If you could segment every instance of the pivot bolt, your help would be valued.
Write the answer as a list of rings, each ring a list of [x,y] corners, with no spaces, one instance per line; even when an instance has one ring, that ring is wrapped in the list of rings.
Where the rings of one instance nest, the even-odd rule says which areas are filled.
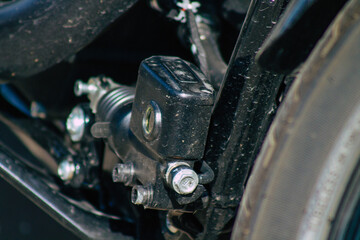
[[[66,160],[61,161],[61,163],[59,164],[57,172],[58,172],[58,176],[64,181],[68,181],[72,180],[75,174],[76,168],[76,167],[73,161],[69,159],[64,159]]]
[[[147,205],[152,201],[153,193],[152,187],[150,186],[145,187],[140,185],[138,185],[133,187],[131,195],[131,200],[133,204],[140,205]]]
[[[167,171],[166,174],[166,179],[169,185],[178,193],[182,195],[186,195],[191,193],[194,192],[198,185],[199,181],[198,175],[196,173],[187,163],[173,163],[175,164],[169,166]]]

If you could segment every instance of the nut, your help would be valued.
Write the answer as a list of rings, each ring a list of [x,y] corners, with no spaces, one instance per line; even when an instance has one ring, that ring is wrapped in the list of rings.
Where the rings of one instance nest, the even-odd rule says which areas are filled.
[[[62,160],[58,167],[58,174],[60,178],[64,181],[68,181],[72,180],[75,174],[76,168],[74,162],[68,159]]]

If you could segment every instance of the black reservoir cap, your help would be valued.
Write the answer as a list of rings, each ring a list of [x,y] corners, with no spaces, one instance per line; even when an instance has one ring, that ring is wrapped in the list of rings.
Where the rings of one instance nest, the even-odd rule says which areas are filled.
[[[135,100],[133,104],[130,129],[140,142],[163,159],[183,159],[194,160],[201,159],[203,155],[215,94],[213,89],[202,72],[196,66],[177,57],[157,56],[153,56],[143,61],[140,66],[139,71],[136,89]]]

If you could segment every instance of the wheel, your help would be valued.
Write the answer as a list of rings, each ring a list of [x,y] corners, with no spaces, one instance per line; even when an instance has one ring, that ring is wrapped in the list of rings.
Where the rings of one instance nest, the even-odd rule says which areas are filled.
[[[360,239],[360,202],[360,176],[360,54],[360,1],[355,0],[349,2],[332,24],[307,61],[302,67],[298,76],[284,100],[267,136],[250,177],[242,200],[234,227],[233,239]]]

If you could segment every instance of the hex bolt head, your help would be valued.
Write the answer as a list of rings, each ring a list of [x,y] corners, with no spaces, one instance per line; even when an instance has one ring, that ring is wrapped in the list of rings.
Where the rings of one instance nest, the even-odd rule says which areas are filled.
[[[175,174],[172,181],[172,185],[175,191],[180,194],[184,195],[192,193],[196,188],[198,184],[198,177],[196,173],[191,169],[184,169]]]
[[[190,194],[195,191],[198,185],[199,181],[199,180],[198,176],[194,170],[190,168],[190,166],[186,164],[182,165],[176,164],[178,165],[170,166],[168,169],[166,176],[168,184],[178,193],[182,195],[185,195]]]
[[[76,167],[73,161],[69,160],[70,159],[66,159],[62,161],[61,161],[59,165],[57,170],[58,174],[59,177],[64,181],[68,181],[72,180],[75,174],[76,168]]]
[[[68,117],[66,123],[66,127],[72,141],[77,142],[81,140],[85,132],[86,124],[86,118],[84,110],[79,106],[76,106],[72,111]]]
[[[131,195],[131,200],[133,204],[140,205],[146,205],[151,201],[153,193],[152,189],[150,186],[146,187],[139,185],[133,187]]]

